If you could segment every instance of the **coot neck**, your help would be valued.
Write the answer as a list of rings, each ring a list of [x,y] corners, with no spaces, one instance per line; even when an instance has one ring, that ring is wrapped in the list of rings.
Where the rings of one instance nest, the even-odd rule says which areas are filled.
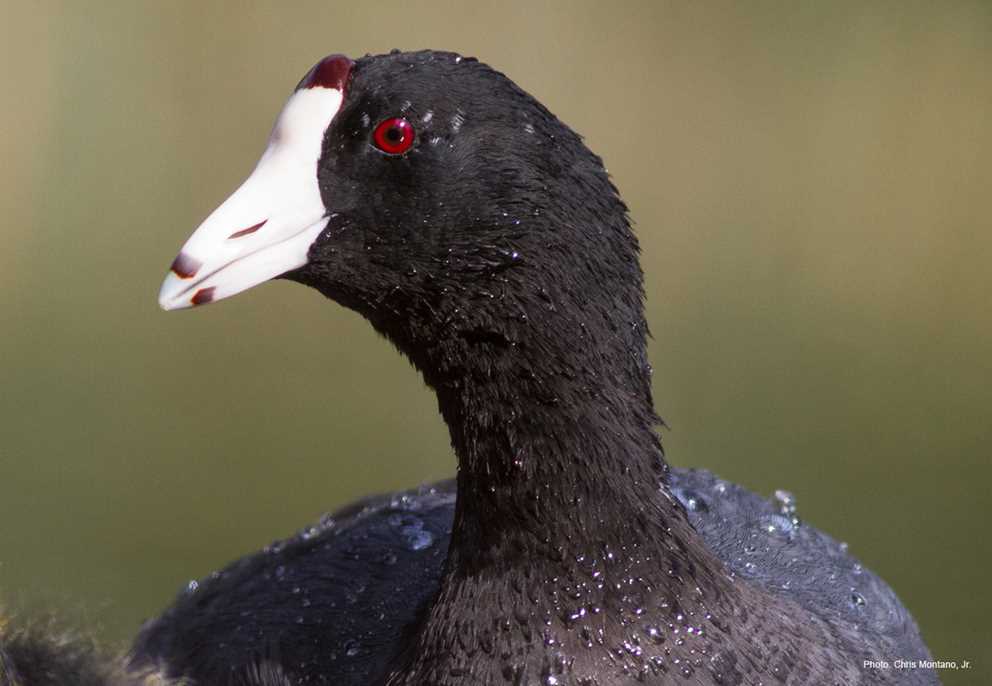
[[[571,541],[577,546],[637,544],[638,528],[632,525],[643,516],[658,524],[677,514],[673,499],[667,496],[666,465],[656,431],[658,421],[640,379],[625,377],[633,366],[625,362],[639,355],[621,351],[589,353],[594,344],[530,329],[529,337],[514,344],[476,343],[468,351],[459,376],[437,386],[440,409],[448,425],[458,460],[458,505],[453,534],[453,551],[461,556],[461,564],[481,567],[515,557],[512,548],[555,548],[560,541]]]
[[[569,655],[568,673],[596,675],[603,686],[629,682],[604,678],[600,649],[623,645],[632,632],[661,639],[659,631],[694,631],[708,621],[710,604],[720,597],[725,605],[733,595],[720,565],[701,543],[666,484],[667,469],[657,436],[644,351],[643,320],[590,330],[588,311],[564,309],[573,314],[550,313],[541,327],[528,315],[526,331],[501,327],[499,335],[469,341],[455,334],[445,339],[443,355],[418,360],[436,393],[458,457],[458,496],[448,559],[437,596],[425,613],[389,685],[448,686],[481,683],[531,683],[520,675],[550,674],[557,655]],[[689,646],[671,646],[671,659],[689,659]],[[644,670],[640,653],[623,657]]]
[[[568,208],[568,212],[533,207],[525,213],[531,218],[515,233],[500,222],[501,215],[514,216],[494,206],[492,224],[475,230],[492,237],[485,247],[449,253],[445,270],[431,275],[426,305],[405,303],[408,322],[402,330],[382,327],[410,356],[436,394],[458,459],[458,499],[448,569],[485,569],[488,565],[527,564],[526,557],[537,555],[550,566],[571,566],[574,562],[553,559],[566,547],[577,556],[598,556],[610,546],[664,546],[673,526],[681,530],[686,517],[666,486],[667,467],[656,431],[661,421],[654,412],[637,241],[629,227],[624,207],[598,162],[580,158],[569,172],[574,176],[538,195],[546,208]],[[594,188],[600,191],[575,199],[574,187]]]
[[[578,660],[569,669],[574,674],[599,674],[598,653],[588,647],[621,645],[635,622],[650,636],[653,627],[700,626],[709,615],[708,604],[721,597],[725,609],[734,596],[722,566],[704,546],[666,485],[667,468],[656,431],[660,422],[653,409],[638,251],[624,208],[597,159],[581,156],[562,173],[573,175],[538,196],[546,209],[526,212],[533,219],[518,232],[473,224],[488,239],[465,253],[450,252],[418,297],[388,304],[406,313],[402,325],[389,318],[381,304],[367,316],[408,354],[436,393],[458,460],[458,494],[449,553],[437,597],[425,611],[402,662],[397,664],[389,684],[441,685],[529,682],[563,651]]]

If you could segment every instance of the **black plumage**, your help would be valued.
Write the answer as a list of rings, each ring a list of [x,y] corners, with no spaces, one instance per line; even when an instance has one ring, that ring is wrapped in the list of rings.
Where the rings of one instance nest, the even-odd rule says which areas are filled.
[[[301,681],[435,685],[517,683],[575,684],[680,683],[934,683],[930,671],[908,674],[867,670],[864,660],[927,656],[911,619],[881,582],[863,570],[853,584],[854,563],[829,539],[800,525],[779,545],[770,534],[751,541],[764,503],[734,486],[688,517],[674,494],[686,487],[702,493],[711,478],[702,473],[670,474],[655,431],[638,249],[624,206],[600,161],[574,132],[499,72],[449,53],[424,52],[368,57],[355,63],[343,106],[326,132],[317,176],[330,223],[310,250],[308,265],[286,275],[361,313],[411,360],[435,391],[458,458],[457,496],[413,496],[414,512],[386,503],[311,541],[290,543],[286,553],[250,558],[198,591],[144,631],[136,655],[161,659],[182,673],[218,678],[231,664],[256,659],[257,638],[277,628],[292,639],[261,644],[266,652],[294,652],[287,665],[314,665],[296,673]],[[416,122],[418,144],[403,156],[385,156],[368,143],[374,124],[394,115]],[[434,549],[411,560],[392,518],[420,518],[427,507],[433,537],[451,536],[445,559]],[[250,633],[249,653],[211,649],[207,636],[238,635],[220,609],[230,602],[276,614],[239,624]],[[309,587],[328,612],[298,609],[291,589]],[[293,629],[293,618],[331,622],[329,629]],[[356,586],[367,601],[348,607]],[[313,589],[320,570],[336,570]],[[403,555],[404,565],[377,562]],[[278,569],[295,580],[279,583]]]
[[[572,130],[498,71],[451,53],[425,51],[363,57],[352,65],[342,107],[326,130],[316,173],[328,221],[303,266],[285,275],[358,312],[410,359],[436,394],[459,464],[456,484],[366,503],[207,578],[144,628],[134,646],[131,666],[211,684],[239,684],[263,665],[289,683],[442,686],[485,684],[612,686],[631,684],[935,684],[932,670],[873,670],[865,661],[928,658],[915,624],[893,593],[828,537],[796,520],[787,501],[776,506],[705,472],[668,469],[656,431],[638,250],[627,212],[601,161]],[[416,144],[402,155],[386,155],[369,142],[376,123],[400,115],[415,124]]]
[[[166,613],[146,625],[134,645],[134,665],[197,665],[191,672],[209,683],[223,683],[267,657],[286,667],[296,683],[331,683],[348,686],[382,682],[391,662],[437,590],[449,541],[455,502],[455,483],[445,482],[426,489],[363,501],[325,518],[293,537],[228,566],[182,594]],[[788,495],[769,501],[702,470],[671,469],[671,489],[706,545],[726,564],[729,573],[796,601],[801,607],[842,618],[884,646],[886,655],[927,656],[911,616],[884,582],[864,567],[837,541],[800,521]],[[632,650],[668,656],[669,626],[650,627],[631,644]],[[932,673],[903,671],[897,684],[934,684]],[[728,670],[723,684],[741,683],[741,677]],[[868,671],[865,683],[887,683],[878,680]]]

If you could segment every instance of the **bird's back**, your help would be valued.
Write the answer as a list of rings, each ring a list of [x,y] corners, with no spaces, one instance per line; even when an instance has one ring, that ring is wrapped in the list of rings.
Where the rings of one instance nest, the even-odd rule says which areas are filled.
[[[231,683],[261,664],[275,663],[289,676],[342,686],[381,684],[392,661],[402,650],[438,588],[447,551],[455,505],[454,483],[445,482],[421,490],[360,501],[293,537],[244,558],[184,591],[169,610],[146,625],[133,646],[135,665],[163,664],[169,676],[189,676],[208,683]],[[703,540],[734,576],[774,596],[790,600],[828,624],[838,641],[852,650],[840,660],[855,661],[864,683],[939,684],[932,669],[882,670],[863,660],[926,660],[931,659],[909,612],[885,583],[856,560],[842,544],[798,519],[790,496],[780,492],[770,501],[702,470],[671,469],[671,486]]]

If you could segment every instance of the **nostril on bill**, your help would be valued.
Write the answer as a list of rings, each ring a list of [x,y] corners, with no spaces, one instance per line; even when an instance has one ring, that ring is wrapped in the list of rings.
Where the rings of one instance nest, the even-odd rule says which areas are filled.
[[[256,224],[244,229],[235,232],[231,234],[228,238],[228,240],[239,238],[245,236],[252,234],[260,229],[267,221],[267,219]]]

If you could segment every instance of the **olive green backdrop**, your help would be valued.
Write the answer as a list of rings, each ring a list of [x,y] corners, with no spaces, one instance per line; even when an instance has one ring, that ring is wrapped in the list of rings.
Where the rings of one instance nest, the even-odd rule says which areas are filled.
[[[284,99],[311,64],[324,54],[438,47],[477,56],[504,71],[581,133],[607,163],[631,209],[644,250],[657,405],[672,427],[663,436],[672,463],[705,467],[765,494],[782,487],[796,493],[802,517],[840,539],[894,587],[916,616],[936,658],[973,661],[973,671],[942,674],[947,684],[988,683],[992,676],[989,592],[992,353],[992,6],[988,3],[464,3],[13,3],[3,0],[0,37],[0,591],[7,604],[52,607],[80,614],[108,639],[123,641],[187,581],[303,526],[322,512],[364,493],[408,487],[453,473],[454,461],[433,398],[407,363],[355,315],[294,284],[272,283],[207,309],[165,314],[155,304],[160,281],[182,240],[251,170]]]

